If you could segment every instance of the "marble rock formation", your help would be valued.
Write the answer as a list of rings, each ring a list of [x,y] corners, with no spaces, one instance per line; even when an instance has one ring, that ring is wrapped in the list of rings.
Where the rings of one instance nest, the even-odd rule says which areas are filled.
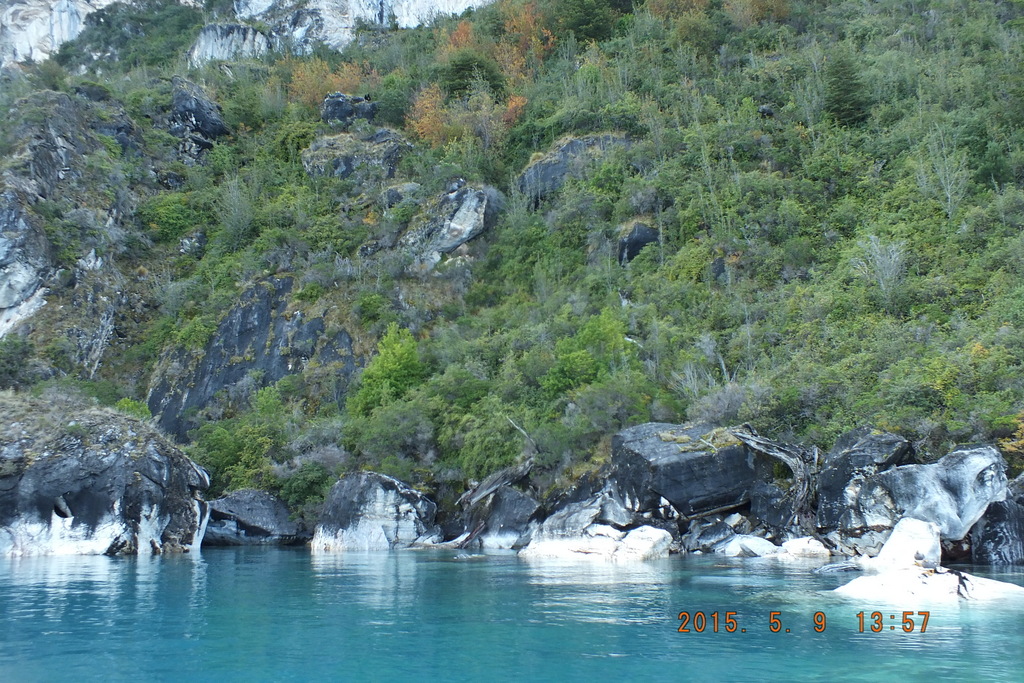
[[[344,477],[332,487],[324,506],[323,514],[317,525],[311,544],[313,553],[386,550],[404,548],[419,543],[436,543],[440,538],[440,530],[435,524],[436,505],[426,496],[394,478],[371,472],[364,472]]]
[[[628,507],[635,511],[650,511],[670,507],[685,516],[738,506],[747,502],[754,479],[753,457],[740,442],[723,430],[712,430],[706,425],[676,425],[660,423],[647,423],[620,431],[612,439],[612,468],[609,476]]]
[[[1007,492],[1006,463],[993,446],[960,446],[934,464],[899,466],[865,478],[856,496],[840,521],[837,540],[860,553],[874,555],[899,520],[908,517],[937,524],[943,540],[961,540],[982,516],[991,503],[1005,499]]]
[[[517,549],[527,544],[530,538],[530,521],[539,508],[538,502],[530,496],[508,485],[503,485],[484,497],[467,512],[465,527],[482,549]]]
[[[1015,500],[992,502],[983,517],[975,524],[970,533],[971,549],[971,561],[976,564],[987,565],[1024,565],[1024,506]]]
[[[554,512],[533,530],[530,543],[520,553],[520,557],[536,559],[591,559],[617,561],[634,561],[655,559],[668,556],[673,534],[666,530],[642,524],[630,510],[626,509],[611,491],[605,490],[583,501],[569,503]]]
[[[37,400],[25,404],[6,398],[0,405],[0,556],[59,554],[149,554],[184,551],[200,547],[209,511],[199,494],[209,486],[209,474],[145,424],[123,416],[93,409],[58,410]],[[61,418],[58,428],[46,421]],[[49,415],[48,420],[38,420],[37,415]]]
[[[230,24],[218,23],[204,26],[188,53],[188,59],[191,66],[198,67],[209,61],[222,60],[259,58],[273,49],[273,40],[261,31],[253,27],[240,24]]]
[[[210,518],[203,541],[203,546],[264,545],[286,545],[299,544],[309,540],[311,535],[300,525],[290,519],[290,513],[284,502],[268,492],[251,489],[236,490],[223,497],[210,502]]]
[[[819,528],[828,529],[836,528],[861,489],[865,478],[895,466],[910,464],[913,454],[910,443],[898,435],[877,432],[867,428],[861,428],[843,435],[826,455],[818,480],[818,497],[817,524]]]

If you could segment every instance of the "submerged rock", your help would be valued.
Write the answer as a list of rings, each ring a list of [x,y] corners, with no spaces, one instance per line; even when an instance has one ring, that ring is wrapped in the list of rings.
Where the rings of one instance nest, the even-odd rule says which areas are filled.
[[[435,524],[436,505],[424,495],[396,479],[378,473],[364,472],[347,476],[333,486],[324,505],[324,511],[313,536],[312,549],[314,553],[328,552],[384,550],[408,547],[416,543],[432,543],[440,540],[440,530]]]
[[[245,489],[232,492],[222,498],[210,501],[210,519],[202,544],[211,546],[256,545],[290,545],[307,541],[311,536],[302,526],[290,520],[290,513],[285,503],[268,492],[250,489]]]
[[[209,475],[151,428],[137,420],[107,411],[33,400],[0,398],[0,556],[55,554],[145,554],[191,550],[201,543],[209,510],[199,494],[209,486]]]

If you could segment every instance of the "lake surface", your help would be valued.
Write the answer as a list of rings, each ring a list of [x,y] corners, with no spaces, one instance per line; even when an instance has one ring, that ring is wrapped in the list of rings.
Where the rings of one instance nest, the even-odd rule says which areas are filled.
[[[1024,610],[1014,605],[932,607],[926,632],[903,633],[892,606],[851,604],[827,593],[852,575],[813,575],[814,564],[785,564],[769,559],[731,560],[713,557],[679,557],[631,566],[525,561],[512,554],[464,555],[443,550],[312,556],[307,550],[215,549],[196,555],[133,558],[59,557],[0,559],[0,681],[91,681],[452,680],[663,681],[1021,680],[1020,643],[1024,641]],[[678,633],[680,611],[703,612],[707,623],[702,633]],[[857,612],[884,609],[884,631],[860,633]],[[986,574],[1024,585],[1022,571]],[[780,612],[780,632],[769,630],[771,612]],[[736,632],[726,632],[725,612],[734,612]],[[824,632],[815,632],[814,613],[825,614]],[[719,633],[712,632],[711,612],[719,612]],[[929,606],[907,605],[905,610],[927,610]]]

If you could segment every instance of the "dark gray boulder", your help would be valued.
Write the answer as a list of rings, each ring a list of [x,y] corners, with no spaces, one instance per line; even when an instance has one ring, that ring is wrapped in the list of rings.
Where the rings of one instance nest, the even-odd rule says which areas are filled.
[[[635,221],[630,229],[627,224],[628,233],[619,239],[618,250],[618,260],[621,265],[625,265],[635,258],[645,246],[659,242],[659,231],[639,221]]]
[[[569,137],[559,140],[548,153],[530,162],[517,181],[518,189],[529,198],[534,205],[560,189],[569,177],[579,177],[596,160],[604,156],[609,149],[631,145],[629,139],[624,135],[616,133],[605,133],[578,137]]]
[[[852,431],[840,438],[826,456],[818,477],[818,495],[817,526],[823,529],[835,529],[857,496],[865,478],[895,466],[909,464],[913,457],[913,451],[909,442],[895,434],[881,433],[866,427]]]
[[[685,516],[739,506],[749,501],[754,479],[753,457],[737,439],[724,430],[712,430],[706,425],[677,425],[661,423],[648,423],[621,431],[612,438],[612,466],[609,478],[629,509],[640,512],[657,510],[670,506]]]
[[[67,404],[60,396],[48,401],[0,397],[0,557],[41,554],[144,554],[183,551],[199,547],[209,511],[200,494],[209,486],[209,475],[145,423],[110,411]]]
[[[232,492],[225,496],[210,502],[210,519],[203,542],[204,546],[265,545],[288,545],[305,543],[312,535],[299,524],[291,520],[289,510],[283,501],[266,491],[245,489]]]
[[[539,509],[539,503],[529,495],[507,485],[498,488],[487,496],[468,511],[466,527],[480,547],[503,549],[518,548],[529,542],[529,523]]]
[[[379,105],[362,97],[335,92],[327,95],[321,104],[320,110],[321,118],[324,122],[345,127],[349,125],[357,119],[363,119],[367,121],[372,121],[376,115]]]
[[[181,139],[178,152],[184,160],[193,162],[199,159],[202,153],[212,148],[214,139],[231,133],[223,119],[221,107],[210,99],[199,86],[179,76],[172,78],[172,104],[169,119],[169,133]]]
[[[893,468],[865,478],[850,507],[841,519],[836,540],[859,552],[875,555],[899,519],[907,517],[937,524],[943,540],[961,540],[982,516],[991,503],[1004,500],[1007,494],[1006,463],[994,446],[959,446],[937,462],[927,465],[907,465]]]
[[[992,502],[983,517],[975,524],[970,533],[971,549],[971,562],[983,565],[1024,565],[1024,506],[1014,500]]]
[[[346,476],[334,485],[329,493],[312,540],[313,553],[321,553],[360,550],[384,550],[408,547],[416,543],[433,543],[440,540],[440,530],[435,523],[436,504],[423,494],[398,480],[378,473],[364,472]]]

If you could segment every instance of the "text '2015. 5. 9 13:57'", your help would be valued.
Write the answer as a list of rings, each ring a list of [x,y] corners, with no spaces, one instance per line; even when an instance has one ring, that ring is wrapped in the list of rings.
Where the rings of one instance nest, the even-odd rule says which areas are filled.
[[[771,633],[790,633],[811,630],[820,633],[826,630],[829,619],[823,611],[815,611],[810,619],[786,617],[785,624],[782,612],[776,611],[769,612],[766,619],[745,615],[741,618],[736,611],[715,612],[694,611],[679,612],[679,633],[745,633],[749,630],[761,630],[765,628]],[[862,611],[853,616],[859,632],[870,632],[899,631],[905,633],[922,633],[926,631],[930,615],[930,611],[870,612]]]

